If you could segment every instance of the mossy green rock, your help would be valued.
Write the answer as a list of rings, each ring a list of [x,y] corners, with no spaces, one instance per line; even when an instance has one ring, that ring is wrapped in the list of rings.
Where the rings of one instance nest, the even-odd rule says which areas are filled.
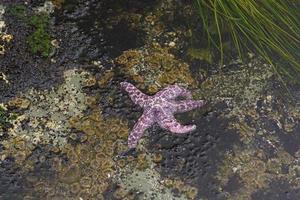
[[[29,24],[35,28],[35,30],[32,34],[28,36],[27,41],[30,49],[32,53],[36,54],[39,53],[44,57],[49,57],[52,51],[51,38],[47,28],[49,24],[49,17],[46,15],[41,14],[43,15],[36,15],[32,16],[29,20]]]

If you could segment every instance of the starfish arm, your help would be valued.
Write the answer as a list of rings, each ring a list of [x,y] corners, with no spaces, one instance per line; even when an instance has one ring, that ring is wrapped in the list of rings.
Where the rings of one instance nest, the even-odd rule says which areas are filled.
[[[186,112],[192,110],[196,108],[201,107],[205,104],[205,101],[201,100],[183,100],[175,103],[176,111],[174,112]]]
[[[136,147],[138,142],[144,133],[145,130],[151,126],[154,122],[153,117],[153,113],[152,115],[151,110],[144,112],[140,118],[139,118],[137,123],[134,125],[133,129],[130,134],[128,138],[128,147],[130,148],[134,148]]]
[[[162,115],[158,118],[161,118],[160,122],[159,120],[158,122],[161,127],[170,131],[173,133],[177,134],[181,134],[186,133],[192,131],[196,129],[196,125],[183,125],[176,121],[176,119],[171,115],[160,114]]]
[[[141,107],[145,107],[144,106],[149,98],[149,96],[145,94],[144,94],[133,85],[131,83],[125,82],[121,82],[121,87],[128,93],[130,97],[133,102]]]
[[[169,100],[174,99],[179,96],[183,97],[187,99],[192,99],[192,95],[190,91],[189,91],[185,88],[178,85],[172,85],[170,86],[169,86],[160,91],[155,94],[155,97],[169,99]]]

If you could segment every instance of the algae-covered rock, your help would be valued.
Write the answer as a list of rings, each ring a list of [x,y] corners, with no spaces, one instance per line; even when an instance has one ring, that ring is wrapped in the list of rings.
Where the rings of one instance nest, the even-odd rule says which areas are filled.
[[[139,88],[144,88],[148,90],[148,92],[153,93],[157,92],[159,89],[171,84],[177,83],[192,87],[197,87],[197,81],[193,77],[189,69],[188,64],[178,59],[165,48],[163,48],[157,45],[153,45],[146,48],[146,47],[136,50],[130,50],[126,51],[115,60],[118,65],[120,65],[121,69],[125,75],[134,80]]]

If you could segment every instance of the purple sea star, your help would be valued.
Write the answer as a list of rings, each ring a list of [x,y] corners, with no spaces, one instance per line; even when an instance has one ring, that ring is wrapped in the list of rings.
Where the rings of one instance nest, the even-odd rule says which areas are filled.
[[[178,123],[173,115],[175,113],[179,113],[189,111],[196,108],[204,105],[204,100],[192,100],[192,94],[186,89],[178,85],[171,85],[163,89],[152,96],[149,96],[143,93],[130,83],[126,82],[121,82],[121,88],[127,91],[132,101],[144,109],[142,116],[138,120],[138,122],[134,125],[133,129],[129,135],[128,140],[128,148],[135,148],[139,140],[142,136],[145,130],[151,126],[156,122],[164,129],[166,129],[176,134],[181,134],[186,133],[192,131],[196,129],[196,125],[182,125]],[[186,100],[175,100],[176,97],[184,97]]]

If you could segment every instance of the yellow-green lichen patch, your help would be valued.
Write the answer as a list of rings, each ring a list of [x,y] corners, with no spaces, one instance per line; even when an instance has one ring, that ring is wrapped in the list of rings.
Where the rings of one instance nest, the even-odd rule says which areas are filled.
[[[13,39],[13,36],[9,34],[4,34],[1,36],[1,40],[8,43],[9,41],[10,43]]]
[[[6,24],[3,18],[4,13],[6,12],[6,8],[2,5],[0,3],[0,55],[4,55],[6,50],[7,50],[7,44],[11,42],[13,38],[13,36],[12,35],[7,33]]]
[[[7,131],[10,136],[18,136],[33,144],[51,144],[55,146],[61,147],[65,145],[67,136],[70,134],[68,119],[73,115],[81,116],[83,111],[86,109],[85,100],[85,95],[82,91],[82,83],[85,79],[87,73],[76,70],[70,70],[65,72],[64,76],[65,80],[64,83],[57,88],[53,88],[50,90],[44,90],[44,91],[32,89],[21,95],[19,98],[11,100],[8,104],[14,107],[28,108],[24,112],[22,116],[14,120],[13,127]]]
[[[125,159],[119,159],[117,166],[118,172],[115,177],[115,179],[119,187],[120,188],[115,191],[114,196],[118,199],[129,198],[130,191],[134,191],[139,194],[139,198],[146,199],[172,199],[176,200],[191,199],[196,199],[198,192],[196,188],[189,185],[185,183],[179,179],[164,179],[160,176],[158,168],[162,158],[160,154],[138,153],[137,157],[129,156]],[[167,184],[169,180],[171,180],[169,185]],[[147,151],[144,148],[143,151]]]
[[[0,55],[4,55],[6,50],[7,44],[11,42],[13,40],[13,36],[9,34],[3,33],[0,32]],[[1,24],[1,20],[0,22]]]
[[[2,35],[4,31],[6,25],[4,19],[3,21],[3,16],[5,12],[5,7],[4,6],[0,4],[0,35]]]
[[[2,72],[0,72],[0,81],[2,81],[6,84],[9,84],[10,83],[6,75]]]
[[[2,104],[0,104],[0,136],[3,136],[4,132],[4,129],[6,129],[10,126],[12,121],[15,119],[16,119],[17,115],[14,113],[10,113],[8,110],[6,105]]]
[[[136,50],[132,50],[124,51],[123,54],[116,58],[116,63],[121,66],[121,69],[126,76],[134,80],[139,88],[145,88],[148,92],[153,93],[157,92],[159,89],[171,84],[177,83],[186,85],[192,87],[197,87],[197,81],[193,78],[189,68],[188,64],[175,58],[175,56],[169,52],[167,48],[162,48],[157,44],[142,49]]]
[[[154,169],[152,168],[148,168],[145,170],[139,170],[132,173],[129,173],[129,171],[122,173],[126,173],[126,176],[120,176],[120,185],[127,194],[130,190],[141,192],[143,200],[144,199],[166,199],[183,200],[187,198],[183,195],[178,196],[172,193],[170,189],[165,187],[161,180],[159,173]]]
[[[45,1],[43,5],[39,7],[38,7],[34,9],[39,13],[44,13],[49,15],[50,14],[54,12],[55,5],[54,7],[53,1]]]

